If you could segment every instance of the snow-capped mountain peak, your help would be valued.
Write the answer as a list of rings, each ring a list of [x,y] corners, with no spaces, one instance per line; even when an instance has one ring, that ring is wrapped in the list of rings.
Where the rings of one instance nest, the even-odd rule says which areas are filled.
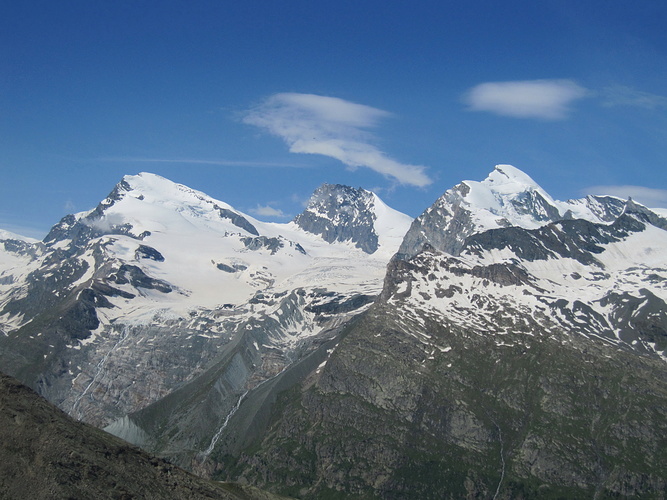
[[[85,219],[89,225],[105,229],[110,225],[117,224],[121,220],[134,226],[136,235],[146,231],[180,228],[184,230],[188,227],[201,229],[240,230],[251,235],[258,236],[258,232],[248,217],[242,214],[226,203],[216,200],[201,192],[154,174],[144,172],[137,175],[126,175],[109,196],[92,211],[87,214]]]
[[[474,302],[476,294],[483,287],[488,298],[492,295],[488,285],[495,282],[502,296],[498,301],[506,309],[539,311],[546,304],[556,313],[547,317],[561,319],[560,326],[627,347],[663,355],[667,346],[667,323],[663,312],[665,301],[665,249],[667,245],[667,218],[631,200],[625,201],[610,196],[589,196],[580,200],[556,201],[529,177],[512,167],[499,166],[482,182],[465,181],[447,192],[414,221],[399,251],[398,259],[407,262],[427,261],[435,268],[442,266],[433,262],[447,262],[447,280],[425,279],[426,286],[413,295],[416,301],[434,295],[433,303],[448,321],[457,316],[465,324],[473,316],[476,321],[484,316],[483,308]],[[637,305],[630,315],[625,307],[630,303]],[[445,280],[449,289],[436,290]],[[488,320],[487,330],[496,321],[496,317]],[[487,309],[494,312],[502,308],[495,306]]]
[[[235,210],[230,205],[222,201],[214,199],[202,192],[172,181],[153,173],[142,172],[136,175],[125,175],[112,194],[119,193],[119,197],[128,196],[155,204],[168,206],[181,212],[188,208],[201,212],[206,206],[213,212],[220,208]]]
[[[493,170],[482,183],[488,186],[493,186],[494,190],[498,192],[514,193],[531,190],[543,190],[528,174],[511,165],[500,164],[495,166]]]
[[[395,252],[412,219],[389,208],[372,192],[328,184],[317,190],[307,210],[296,220],[312,222],[279,224],[261,222],[208,195],[151,173],[125,176],[93,210],[64,217],[40,244],[0,239],[0,358],[7,370],[18,367],[27,356],[53,368],[53,380],[42,384],[45,390],[75,416],[103,420],[136,410],[175,386],[191,370],[192,376],[229,344],[243,343],[244,369],[234,372],[241,386],[269,377],[298,357],[301,346],[368,307],[381,290],[388,261]],[[127,378],[117,379],[117,371],[106,366],[109,359],[124,365],[127,374],[150,358],[160,367],[159,375],[142,385]],[[102,411],[91,399],[92,387],[117,385],[128,395],[120,405],[115,390],[101,391],[109,396]],[[2,338],[23,352],[4,363]],[[63,372],[61,359],[67,359],[69,367]]]
[[[71,259],[72,288],[104,282],[105,291],[116,295],[107,299],[114,307],[105,313],[110,322],[118,315],[129,316],[125,306],[131,302],[142,317],[150,317],[157,309],[168,309],[174,314],[182,314],[196,308],[214,308],[224,304],[244,303],[259,291],[292,289],[333,279],[339,289],[347,288],[372,294],[379,292],[386,263],[396,250],[411,221],[409,217],[389,208],[372,192],[338,185],[324,185],[315,192],[307,209],[293,223],[283,224],[261,222],[204,193],[154,174],[144,172],[137,175],[126,175],[94,209],[65,217],[55,225],[44,240],[47,254],[58,252],[57,262]],[[15,258],[8,254],[7,262],[15,262]],[[346,264],[333,268],[334,261]],[[17,279],[18,271],[10,272]]]
[[[529,176],[511,165],[497,165],[483,182],[465,181],[461,184],[469,189],[462,196],[460,203],[475,214],[475,222],[478,227],[488,229],[513,225],[529,228],[538,227],[547,221],[559,218],[560,213],[553,199]]]
[[[7,240],[22,241],[27,243],[31,243],[33,244],[38,242],[38,240],[34,238],[28,237],[11,232],[6,230],[0,229],[0,240]]]
[[[611,222],[622,213],[626,202],[617,198],[602,196],[590,196],[583,199],[563,202],[555,200],[527,174],[510,165],[497,165],[484,181],[464,181],[446,192],[412,224],[399,251],[400,255],[416,255],[426,242],[438,250],[455,255],[460,251],[466,239],[471,235],[493,229],[508,227],[518,227],[526,229],[536,229],[548,223],[566,219],[584,219],[592,222],[607,223]]]

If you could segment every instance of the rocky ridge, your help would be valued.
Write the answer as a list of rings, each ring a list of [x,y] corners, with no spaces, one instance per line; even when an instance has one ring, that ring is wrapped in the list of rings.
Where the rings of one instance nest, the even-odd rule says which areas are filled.
[[[324,184],[315,191],[304,211],[296,217],[294,221],[296,225],[311,233],[321,235],[326,242],[345,241],[350,241],[365,252],[371,254],[378,249],[378,236],[374,229],[374,221],[377,217],[371,209],[376,201],[375,195],[369,191],[347,187],[348,186]]]

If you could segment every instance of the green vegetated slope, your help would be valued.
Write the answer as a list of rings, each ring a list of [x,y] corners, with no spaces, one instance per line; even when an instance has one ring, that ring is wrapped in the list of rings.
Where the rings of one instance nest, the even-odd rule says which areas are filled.
[[[393,303],[381,300],[359,321],[346,331],[327,362],[278,395],[265,428],[249,443],[239,446],[232,433],[243,425],[233,421],[212,458],[219,462],[218,477],[248,481],[268,489],[302,498],[489,498],[506,499],[663,498],[667,497],[667,370],[662,360],[566,333],[544,333],[528,318],[526,326],[501,337],[412,314]]]

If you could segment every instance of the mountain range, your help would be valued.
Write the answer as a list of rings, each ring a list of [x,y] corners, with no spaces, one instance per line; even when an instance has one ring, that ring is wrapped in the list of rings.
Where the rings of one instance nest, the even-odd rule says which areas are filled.
[[[245,482],[296,498],[664,498],[667,494],[667,275],[667,220],[665,212],[607,195],[556,201],[525,173],[509,165],[498,165],[483,182],[465,181],[447,191],[415,220],[391,209],[370,191],[326,184],[314,193],[304,211],[288,224],[263,223],[201,193],[152,174],[127,175],[94,210],[64,217],[41,242],[0,233],[0,357],[3,368],[67,412],[206,477]]]

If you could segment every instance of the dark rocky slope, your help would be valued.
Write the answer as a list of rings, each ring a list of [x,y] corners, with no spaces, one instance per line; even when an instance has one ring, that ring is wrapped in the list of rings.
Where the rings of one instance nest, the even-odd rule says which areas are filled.
[[[442,197],[412,225],[397,256],[389,264],[382,293],[369,310],[341,329],[332,343],[283,373],[266,395],[249,393],[227,424],[208,460],[218,463],[212,477],[245,481],[301,498],[462,499],[540,499],[667,498],[667,267],[664,259],[667,237],[665,219],[643,207],[613,199],[589,198],[581,202],[555,203],[521,173],[503,166],[484,183],[466,183]],[[589,218],[572,219],[570,208]],[[474,205],[475,200],[490,201],[488,207]],[[497,191],[488,187],[502,181]]]
[[[0,373],[0,498],[14,500],[44,498],[53,499],[183,499],[272,500],[280,497],[245,486],[217,483],[196,477],[161,459],[155,458],[113,436],[93,427],[73,420],[13,378]]]

